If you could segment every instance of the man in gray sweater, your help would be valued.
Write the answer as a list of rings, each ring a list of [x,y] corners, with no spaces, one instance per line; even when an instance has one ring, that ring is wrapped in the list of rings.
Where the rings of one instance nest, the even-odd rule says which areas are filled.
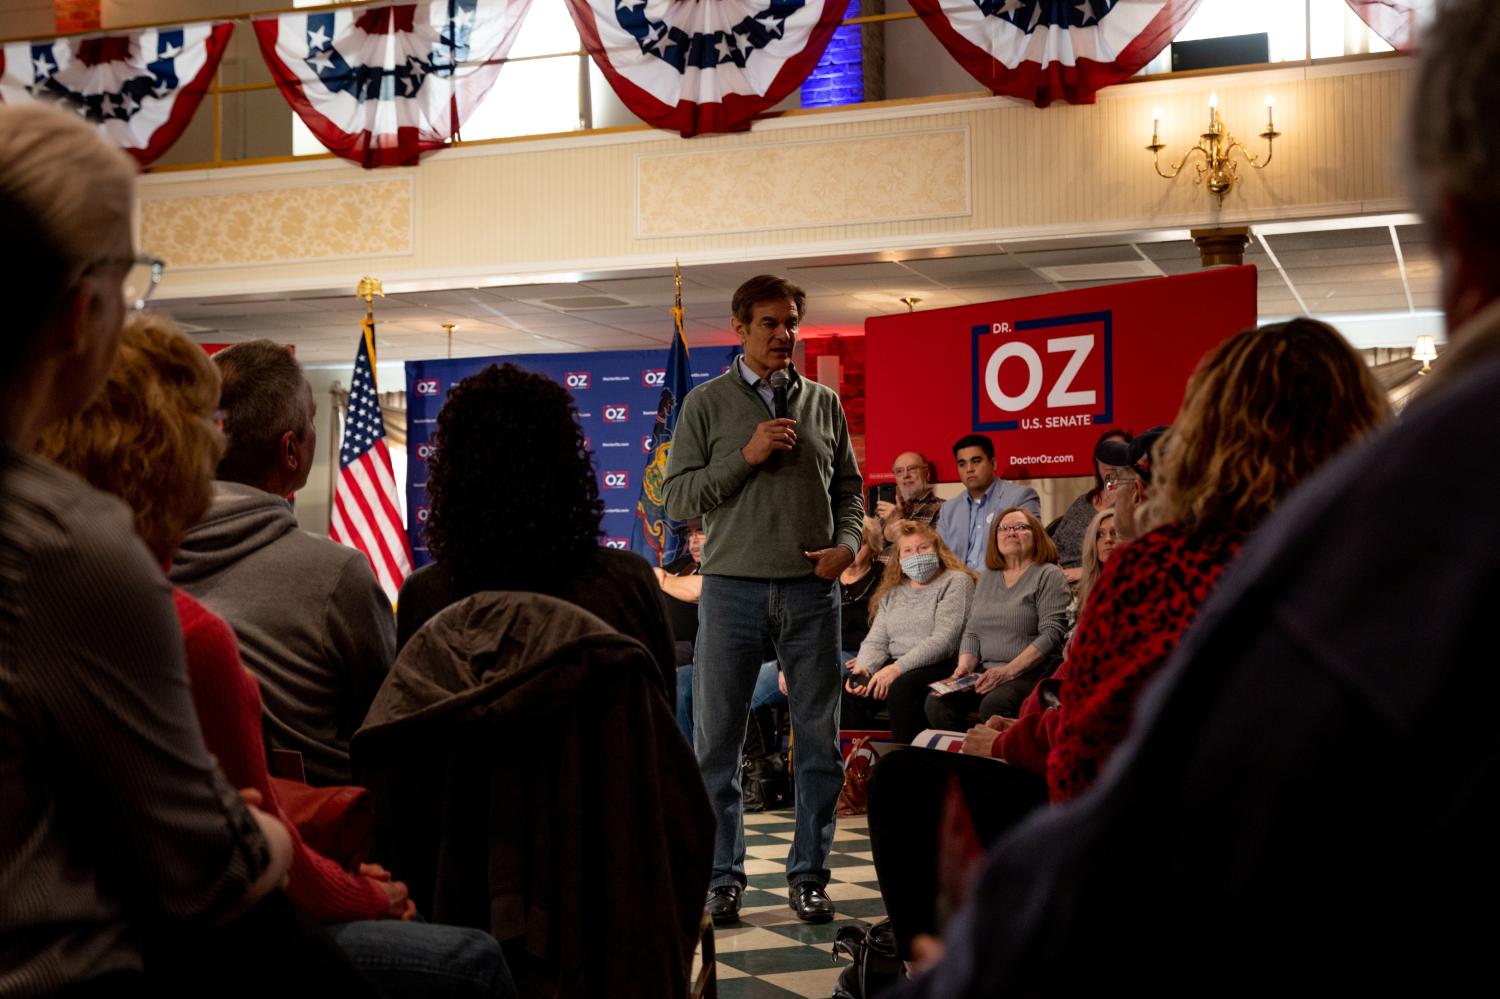
[[[786,867],[791,908],[806,922],[827,922],[835,910],[825,891],[842,767],[838,747],[840,627],[839,577],[862,542],[861,480],[837,392],[800,377],[790,360],[805,302],[803,290],[782,278],[762,275],[745,282],[734,294],[731,323],[745,350],[727,372],[686,395],[669,456],[663,490],[668,515],[679,521],[702,515],[707,530],[693,688],[695,750],[717,821],[714,867],[706,909],[718,925],[736,922],[746,880],[739,770],[749,702],[762,660],[763,637],[770,635],[785,674],[798,750],[795,756],[796,830]]]
[[[393,610],[363,553],[300,530],[287,497],[305,485],[316,448],[315,401],[299,365],[286,348],[265,339],[237,345],[214,356],[223,376],[220,406],[229,447],[219,465],[210,512],[185,537],[169,574],[172,581],[229,622],[235,631],[244,663],[260,681],[270,749],[300,753],[307,781],[316,785],[350,784],[348,747],[396,654]]]

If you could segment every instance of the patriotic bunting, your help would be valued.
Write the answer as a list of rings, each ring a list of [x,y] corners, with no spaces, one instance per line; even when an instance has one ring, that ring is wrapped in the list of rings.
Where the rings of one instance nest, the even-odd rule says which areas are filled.
[[[1200,0],[911,0],[911,5],[956,60],[992,93],[1026,99],[1043,108],[1058,98],[1076,104],[1093,102],[1096,91],[1134,75],[1166,46],[1197,9]]]
[[[384,4],[281,15],[254,21],[257,39],[275,81],[300,118],[331,152],[369,167],[415,164],[422,153],[445,146],[492,87],[532,0],[431,0],[422,3]]]
[[[817,63],[848,6],[848,0],[650,0],[567,0],[584,46],[623,103],[644,122],[688,137],[703,133],[748,130],[753,117],[782,101],[805,80]]]
[[[8,103],[51,101],[73,109],[144,166],[153,162],[169,149],[187,126],[214,77],[234,25],[205,23],[146,29],[125,33],[81,36],[7,43],[0,47],[0,99]]]
[[[1415,49],[1419,32],[1435,13],[1435,3],[1431,0],[1347,0],[1349,6],[1370,28],[1397,51],[1409,53]]]

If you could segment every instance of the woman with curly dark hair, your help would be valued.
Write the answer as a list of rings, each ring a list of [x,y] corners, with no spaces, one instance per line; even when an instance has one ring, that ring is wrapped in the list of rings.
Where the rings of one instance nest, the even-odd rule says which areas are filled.
[[[428,469],[430,508],[425,537],[436,562],[413,573],[400,590],[397,620],[398,651],[428,619],[453,603],[480,591],[507,590],[541,593],[575,603],[646,646],[661,669],[665,692],[674,688],[675,656],[661,592],[644,558],[599,546],[603,503],[571,394],[551,379],[510,364],[490,366],[454,385],[440,414]]]

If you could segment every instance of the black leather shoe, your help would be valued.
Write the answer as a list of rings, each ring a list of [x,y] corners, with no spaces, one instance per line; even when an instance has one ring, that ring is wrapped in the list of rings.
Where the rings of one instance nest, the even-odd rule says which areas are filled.
[[[812,882],[803,882],[789,888],[789,904],[800,920],[810,923],[825,923],[831,921],[835,913],[834,905],[822,885]]]
[[[705,910],[716,926],[730,925],[738,922],[743,890],[737,883],[713,888],[709,891],[705,905]]]

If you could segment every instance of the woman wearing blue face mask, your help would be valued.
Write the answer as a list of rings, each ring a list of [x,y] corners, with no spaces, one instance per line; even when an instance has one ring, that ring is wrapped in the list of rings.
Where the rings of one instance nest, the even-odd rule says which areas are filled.
[[[953,671],[953,658],[959,645],[974,588],[974,576],[929,526],[913,522],[901,522],[895,540],[897,557],[890,559],[879,586],[870,601],[872,624],[850,669],[846,687],[849,692],[888,701],[893,734],[899,741],[910,742],[926,725],[924,709],[929,683],[948,677]]]

